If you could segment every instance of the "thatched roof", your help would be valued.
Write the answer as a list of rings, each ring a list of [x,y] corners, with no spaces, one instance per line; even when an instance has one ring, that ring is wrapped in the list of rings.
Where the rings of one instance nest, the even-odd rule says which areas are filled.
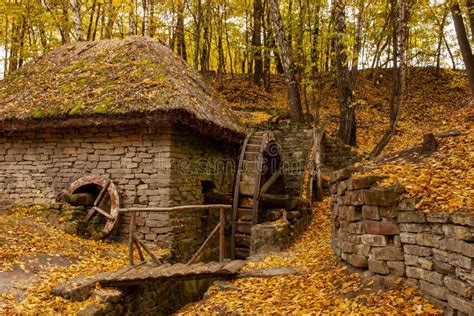
[[[132,122],[138,122],[142,119],[150,121],[154,119],[183,123],[218,138],[240,138],[246,132],[235,114],[216,96],[214,92],[202,79],[198,72],[176,55],[160,41],[141,37],[132,37],[125,40],[104,40],[96,42],[81,42],[66,45],[52,51],[34,62],[7,76],[0,84],[0,130],[24,130],[47,125],[59,127],[72,126],[102,125]]]

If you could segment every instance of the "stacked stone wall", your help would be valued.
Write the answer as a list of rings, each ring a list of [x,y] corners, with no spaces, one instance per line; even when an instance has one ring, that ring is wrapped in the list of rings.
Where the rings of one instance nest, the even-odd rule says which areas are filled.
[[[278,144],[281,146],[282,158],[284,166],[284,177],[286,194],[297,196],[300,195],[307,161],[313,144],[313,129],[310,123],[294,123],[289,120],[282,120],[278,122],[269,122],[258,127],[263,130],[272,130],[276,137]],[[331,138],[325,135],[322,140],[321,145],[321,161],[323,165],[323,172],[327,173],[347,167],[355,162],[360,161],[358,155],[352,151],[351,147],[344,144],[336,138]]]
[[[375,185],[382,177],[372,177],[352,178],[350,170],[344,169],[335,173],[331,179],[333,240],[334,253],[352,266],[365,269],[380,275],[393,275],[407,278],[412,285],[418,288],[438,306],[447,310],[470,315],[474,315],[474,216],[464,213],[422,212],[416,208],[416,199],[402,199],[403,187],[397,184],[383,188]]]

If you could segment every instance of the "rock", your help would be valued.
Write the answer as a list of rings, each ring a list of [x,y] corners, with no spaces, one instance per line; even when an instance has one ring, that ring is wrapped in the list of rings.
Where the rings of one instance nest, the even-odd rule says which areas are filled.
[[[398,209],[402,211],[412,211],[416,210],[417,199],[405,199],[401,201],[400,201],[398,205]]]
[[[367,257],[369,256],[370,251],[371,247],[367,245],[361,244],[359,244],[354,246],[354,252],[359,255],[361,255]]]
[[[432,249],[428,247],[424,247],[415,245],[404,245],[404,249],[405,253],[422,257],[426,257],[431,255],[432,251]]]
[[[410,223],[400,223],[399,225],[400,231],[405,232],[416,232],[416,233],[420,232],[429,231],[430,229],[431,228],[427,225]]]
[[[361,236],[362,240],[362,244],[370,246],[386,246],[387,244],[387,238],[386,236],[376,235],[363,235]]]
[[[422,223],[426,222],[424,213],[420,211],[403,211],[398,213],[398,222],[401,223]]]
[[[452,213],[450,218],[453,223],[462,225],[474,227],[474,217],[471,212],[471,215],[469,215],[465,213],[459,212],[455,212],[457,213]]]
[[[423,273],[423,269],[416,267],[410,267],[410,266],[406,268],[406,276],[410,278],[421,279],[422,273]]]
[[[402,243],[411,244],[416,244],[416,238],[417,234],[405,232],[401,232],[400,234],[400,238]]]
[[[79,311],[77,315],[80,316],[100,316],[104,315],[102,308],[98,306],[95,304],[91,304],[87,306]]]
[[[439,247],[439,242],[442,238],[441,236],[435,235],[428,233],[420,233],[422,234],[417,234],[416,239],[418,245],[423,246],[427,246],[437,248]]]
[[[434,268],[438,273],[445,274],[454,274],[455,270],[455,267],[447,263],[436,260],[433,260]]]
[[[393,206],[400,195],[395,189],[390,187],[388,188],[372,188],[368,190],[363,190],[363,199],[366,205],[380,206]]]
[[[372,251],[375,260],[381,260],[398,261],[402,261],[404,258],[403,252],[401,248],[390,246],[385,246],[387,247],[373,249]]]
[[[364,205],[362,208],[362,217],[365,219],[376,220],[380,220],[379,208],[375,206],[370,206]]]
[[[468,315],[474,315],[474,303],[463,299],[455,295],[449,294],[448,295],[448,304],[454,309],[462,312],[467,314]]]
[[[349,179],[347,185],[347,189],[352,191],[353,190],[366,189],[371,187],[375,184],[383,179],[388,178],[385,176],[364,176],[366,177],[356,178]]]
[[[418,266],[418,259],[419,257],[413,255],[405,254],[404,257],[404,261],[406,265],[411,266]]]
[[[356,267],[363,268],[367,267],[368,266],[368,262],[367,257],[361,255],[357,255],[357,254],[349,257],[349,263]]]
[[[424,257],[418,257],[417,259],[417,263],[422,269],[427,270],[433,270],[433,261]]]
[[[473,295],[474,287],[470,286],[466,283],[461,281],[458,279],[448,275],[447,277],[446,275],[443,282],[449,290],[466,298],[470,299]]]
[[[398,225],[392,222],[382,221],[376,221],[364,220],[363,224],[366,232],[369,234],[376,235],[394,235],[399,233]]]
[[[123,294],[120,290],[110,288],[106,290],[102,289],[94,289],[91,294],[91,296],[97,298],[100,302],[101,303],[118,303],[121,299]]]
[[[400,276],[400,277],[405,275],[405,266],[404,262],[400,261],[387,261],[387,265],[393,275]]]
[[[428,133],[424,135],[423,136],[422,150],[426,152],[431,152],[436,151],[439,147],[439,145],[433,133]]]
[[[387,266],[385,261],[372,260],[368,260],[368,267],[371,272],[385,275],[390,273],[390,271],[388,267]]]
[[[462,254],[471,258],[474,258],[474,244],[469,243],[462,241],[454,239],[443,239],[440,244],[440,248],[444,250],[448,250]]]
[[[426,218],[428,222],[435,223],[446,223],[449,221],[450,215],[449,213],[441,212],[430,212],[426,213]]]
[[[438,286],[420,279],[420,289],[421,291],[441,300],[447,300],[448,291],[443,287],[442,286]]]
[[[336,171],[332,174],[330,178],[330,182],[331,184],[336,182],[348,179],[351,177],[355,170],[351,168],[347,168]]]
[[[442,228],[443,231],[446,236],[461,240],[468,241],[474,241],[474,234],[470,229],[470,228],[466,226],[454,225],[443,225]]]
[[[378,207],[379,211],[381,217],[391,219],[396,218],[398,215],[398,208],[395,206],[387,206],[385,207]]]

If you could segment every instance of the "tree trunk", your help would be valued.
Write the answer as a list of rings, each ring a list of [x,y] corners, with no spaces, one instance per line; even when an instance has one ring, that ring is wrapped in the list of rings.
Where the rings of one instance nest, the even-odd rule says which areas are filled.
[[[388,129],[384,134],[382,138],[371,153],[369,158],[372,159],[380,155],[383,150],[387,145],[395,133],[401,107],[405,97],[406,81],[406,48],[409,32],[409,23],[411,10],[416,0],[401,0],[398,6],[398,19],[394,17],[393,18],[394,31],[393,29],[394,39],[393,61],[394,67],[394,75],[392,93],[390,105],[390,124]],[[392,5],[393,7],[397,6],[397,0],[392,0]]]
[[[259,85],[262,79],[263,70],[262,53],[262,42],[261,38],[262,32],[262,27],[263,11],[262,0],[254,0],[253,9],[253,22],[252,45],[253,71],[253,82],[258,85]]]
[[[80,15],[80,9],[77,0],[70,0],[70,4],[72,12],[72,16],[73,20],[76,41],[82,41],[84,40],[83,35],[82,25]]]
[[[183,1],[178,4],[178,10],[177,21],[176,30],[177,48],[177,52],[186,62],[187,60],[187,56],[185,39],[184,24],[184,16],[185,0],[181,0]]]
[[[356,146],[356,123],[355,110],[352,105],[353,97],[353,84],[348,65],[347,47],[342,36],[346,33],[345,10],[345,5],[344,0],[338,0],[334,2],[334,13],[333,11],[335,29],[334,42],[336,53],[335,59],[340,111],[339,137],[344,143],[352,146]]]
[[[451,11],[454,23],[457,38],[462,55],[470,85],[471,93],[474,94],[474,59],[472,54],[472,50],[468,39],[462,15],[460,7],[458,2],[454,2],[451,7]]]
[[[281,19],[280,11],[276,0],[270,0],[270,10],[274,27],[274,29],[283,60],[283,66],[285,70],[288,95],[289,111],[291,119],[296,122],[303,122],[304,119],[301,104],[301,99],[295,66],[294,65],[290,48],[286,40]]]

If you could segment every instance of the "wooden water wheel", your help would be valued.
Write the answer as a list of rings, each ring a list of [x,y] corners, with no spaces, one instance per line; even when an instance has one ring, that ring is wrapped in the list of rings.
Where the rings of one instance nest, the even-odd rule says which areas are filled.
[[[249,134],[245,140],[241,151],[234,189],[233,204],[231,246],[231,258],[247,258],[250,254],[250,247],[251,227],[258,223],[259,200],[263,194],[265,194],[281,175],[281,168],[280,149],[275,140],[274,134],[270,131],[262,131]]]
[[[71,195],[83,193],[91,194],[94,198],[92,204],[88,210],[86,220],[90,222],[95,218],[102,219],[103,226],[99,236],[102,238],[110,234],[117,224],[119,219],[120,198],[116,187],[113,182],[103,177],[90,175],[83,177],[75,181],[69,186],[68,193]]]

